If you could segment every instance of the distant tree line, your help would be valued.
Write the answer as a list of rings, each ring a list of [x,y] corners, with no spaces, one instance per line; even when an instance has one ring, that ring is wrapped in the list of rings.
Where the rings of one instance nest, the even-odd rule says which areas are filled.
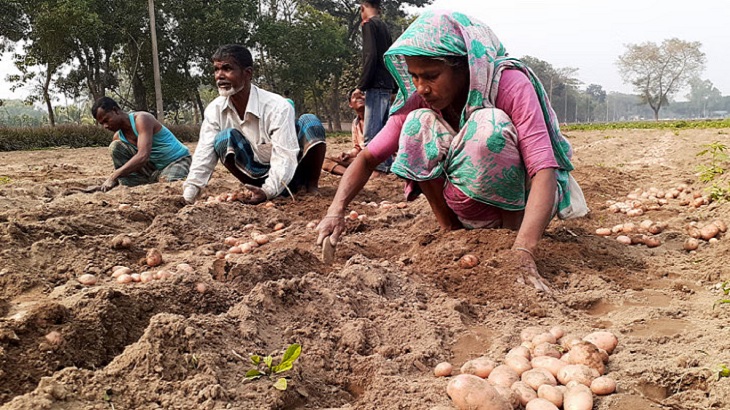
[[[200,122],[205,105],[216,96],[209,58],[220,44],[243,43],[255,53],[256,82],[265,88],[281,93],[288,90],[299,112],[315,112],[336,130],[351,116],[345,95],[356,84],[360,69],[360,16],[358,0],[155,0],[158,45],[166,122],[180,124]],[[21,74],[9,76],[14,88],[22,87],[30,93],[26,103],[46,106],[45,115],[31,108],[22,109],[9,101],[0,107],[0,125],[54,125],[58,123],[94,123],[88,113],[89,103],[105,94],[117,99],[125,109],[154,112],[155,101],[147,0],[112,2],[105,0],[0,0],[0,51],[13,51],[15,64]],[[558,68],[533,56],[522,57],[542,81],[560,122],[619,121],[653,117],[686,118],[719,116],[730,111],[730,102],[710,82],[699,77],[705,63],[699,44],[672,39],[660,44],[627,45],[627,53],[619,57],[618,66],[626,82],[634,86],[637,95],[607,94],[599,84],[584,85],[577,79],[578,69],[569,67]],[[393,36],[398,36],[413,19],[403,11],[402,5],[421,7],[430,4],[433,0],[383,0],[383,18],[390,25]],[[688,88],[687,103],[672,103],[677,92]]]

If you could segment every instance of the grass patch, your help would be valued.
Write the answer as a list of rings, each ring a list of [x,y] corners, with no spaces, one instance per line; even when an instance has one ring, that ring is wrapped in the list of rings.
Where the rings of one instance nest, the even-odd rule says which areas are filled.
[[[671,129],[675,130],[690,129],[703,129],[730,128],[730,118],[724,119],[696,120],[672,120],[627,122],[605,123],[570,124],[561,126],[561,130],[566,131],[580,131],[603,130],[626,129]]]

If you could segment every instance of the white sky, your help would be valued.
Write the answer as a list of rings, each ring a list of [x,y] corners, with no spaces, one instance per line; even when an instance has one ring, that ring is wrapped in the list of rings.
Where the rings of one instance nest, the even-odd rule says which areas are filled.
[[[673,36],[686,41],[699,41],[707,58],[706,69],[701,78],[708,79],[725,95],[730,95],[730,7],[725,0],[662,1],[656,0],[542,0],[435,0],[431,8],[457,10],[476,17],[491,26],[512,56],[519,57],[529,55],[548,62],[555,68],[568,67],[580,68],[576,76],[586,84],[601,84],[606,91],[632,92],[631,87],[623,84],[615,63],[619,55],[625,52],[625,44],[636,44],[648,41],[659,43]],[[9,84],[5,80],[6,74],[17,73],[10,60],[10,55],[5,53],[0,61],[0,98],[21,98],[25,94],[9,92]]]
[[[583,87],[593,83],[601,85],[605,91],[633,92],[631,86],[623,84],[616,63],[618,57],[626,51],[625,44],[637,44],[649,41],[659,44],[664,40],[675,37],[685,41],[699,41],[706,56],[706,69],[700,78],[709,80],[725,95],[730,95],[730,7],[726,0],[696,0],[688,1],[666,0],[543,0],[435,0],[431,8],[456,10],[475,17],[490,26],[512,57],[529,55],[548,62],[555,68],[568,67],[580,68],[576,76],[585,83]],[[683,99],[683,92],[675,97]]]

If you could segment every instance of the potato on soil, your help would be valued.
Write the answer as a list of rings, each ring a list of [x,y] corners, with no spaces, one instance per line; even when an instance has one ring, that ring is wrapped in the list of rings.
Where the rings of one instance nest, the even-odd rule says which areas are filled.
[[[131,275],[129,274],[122,274],[116,278],[117,282],[122,284],[126,284],[134,282],[133,281],[133,279]]]
[[[549,401],[541,398],[537,398],[526,404],[525,410],[558,410],[558,407]]]
[[[523,382],[519,381],[514,383],[510,388],[517,394],[520,404],[524,406],[529,402],[537,398],[537,394],[535,390]]]
[[[601,355],[597,347],[592,343],[584,341],[577,344],[572,347],[569,352],[569,364],[578,364],[585,365],[595,370],[601,375],[605,373],[605,366]]]
[[[152,281],[155,279],[153,273],[149,271],[145,271],[140,274],[140,281],[143,283],[147,283]]]
[[[552,334],[556,341],[563,337],[565,334],[565,330],[560,326],[554,326],[548,331]]]
[[[555,344],[545,342],[535,346],[532,352],[533,357],[544,356],[549,356],[557,358],[560,358],[562,354],[560,351],[559,346]]]
[[[704,226],[700,229],[700,232],[702,239],[707,240],[713,238],[718,235],[720,231],[717,225],[711,223]]]
[[[182,272],[190,273],[194,273],[195,272],[194,268],[190,265],[186,263],[181,263],[176,266],[177,271]]]
[[[129,249],[132,245],[132,240],[128,236],[121,234],[123,235],[118,235],[113,238],[111,242],[111,247],[114,249]]]
[[[113,270],[111,277],[116,278],[124,274],[131,275],[132,271],[130,268],[122,266],[118,267],[116,268],[118,269]]]
[[[478,258],[474,255],[470,254],[465,254],[467,255],[462,256],[459,261],[459,265],[460,267],[465,269],[472,268],[478,265],[480,263],[479,262]]]
[[[487,357],[480,357],[468,361],[463,364],[460,370],[462,374],[471,374],[477,376],[481,378],[487,378],[493,371],[496,367],[496,363],[492,360]]]
[[[504,358],[508,358],[512,356],[521,356],[527,359],[531,359],[531,354],[530,349],[524,346],[517,346],[509,351]]]
[[[581,341],[582,340],[579,336],[571,334],[567,334],[569,335],[564,335],[560,340],[560,345],[564,348],[562,349],[568,350],[575,344]]]
[[[514,355],[505,358],[505,364],[514,370],[518,375],[522,375],[526,371],[532,369],[530,362],[527,358],[518,355]]]
[[[511,407],[513,409],[519,409],[520,405],[519,397],[515,391],[508,387],[497,385],[493,385],[494,389],[498,392],[500,396],[502,396]]]
[[[526,384],[536,391],[541,386],[546,384],[554,386],[558,384],[555,378],[549,371],[545,369],[538,368],[527,371],[522,374],[521,380]]]
[[[77,279],[80,284],[87,286],[92,286],[96,284],[97,283],[97,279],[95,275],[91,274],[86,274],[79,276]]]
[[[520,380],[520,376],[512,369],[508,366],[504,365],[500,365],[495,368],[489,375],[488,380],[495,385],[499,385],[507,387],[511,387],[514,383]]]
[[[511,407],[505,399],[485,380],[476,376],[468,374],[461,374],[451,379],[447,387],[447,393],[451,399],[456,408],[460,410],[511,410]]]
[[[596,235],[603,236],[610,236],[611,234],[612,233],[610,228],[599,228],[595,230]]]
[[[616,382],[612,379],[605,376],[596,378],[591,384],[590,387],[591,391],[597,395],[605,395],[610,394],[615,392],[616,388]]]
[[[538,393],[538,397],[546,400],[550,402],[557,407],[562,407],[563,403],[563,392],[556,386],[546,385],[539,386]]]
[[[523,342],[528,341],[532,341],[536,336],[545,332],[545,328],[532,326],[526,328],[521,331],[520,336],[520,337]]]
[[[572,380],[589,387],[593,380],[598,377],[594,370],[584,365],[579,364],[577,365],[567,365],[560,369],[557,377],[561,384],[566,385]]]
[[[148,266],[153,267],[159,266],[163,261],[162,255],[160,251],[155,248],[151,248],[147,253],[146,258],[146,262]]]
[[[685,241],[683,246],[686,251],[693,251],[698,249],[699,245],[699,241],[695,238],[687,238],[687,240]]]
[[[60,332],[56,331],[52,331],[45,335],[45,339],[52,345],[60,345],[63,340],[63,338]]]
[[[725,233],[727,231],[727,227],[724,221],[718,219],[711,222],[715,225],[716,225],[721,233]]]
[[[554,344],[556,343],[556,338],[550,332],[546,332],[536,336],[532,339],[532,343],[536,345],[537,346],[543,343],[547,343]]]
[[[552,375],[556,377],[560,369],[569,364],[557,358],[546,356],[540,356],[532,359],[531,364],[533,368],[542,368],[548,370]]]
[[[576,386],[569,387],[564,395],[564,399],[563,410],[591,410],[593,407],[593,398],[591,390],[587,387],[583,385],[574,385]]]
[[[434,375],[437,377],[442,377],[451,376],[451,375],[453,371],[453,367],[450,363],[446,362],[442,362],[437,365],[434,370]]]
[[[608,354],[612,354],[614,350],[618,344],[618,339],[615,334],[605,331],[599,331],[588,334],[583,339],[583,340],[593,344],[598,348],[605,350]]]

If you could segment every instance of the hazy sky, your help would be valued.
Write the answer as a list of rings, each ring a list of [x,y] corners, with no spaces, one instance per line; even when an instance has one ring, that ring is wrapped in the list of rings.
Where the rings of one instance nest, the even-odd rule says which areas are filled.
[[[686,41],[699,41],[707,58],[706,70],[700,77],[710,80],[724,95],[730,95],[730,8],[724,0],[663,1],[645,0],[612,0],[606,1],[584,0],[502,0],[435,0],[432,8],[457,10],[474,16],[491,26],[512,56],[518,57],[528,55],[547,61],[554,67],[575,67],[579,69],[577,76],[586,85],[593,83],[600,84],[607,91],[632,92],[630,86],[624,85],[615,64],[618,56],[625,52],[625,44],[636,44],[648,41],[659,43],[673,36]],[[11,93],[5,78],[7,74],[16,72],[10,61],[10,57],[7,53],[0,61],[0,98],[16,98],[19,93]]]

